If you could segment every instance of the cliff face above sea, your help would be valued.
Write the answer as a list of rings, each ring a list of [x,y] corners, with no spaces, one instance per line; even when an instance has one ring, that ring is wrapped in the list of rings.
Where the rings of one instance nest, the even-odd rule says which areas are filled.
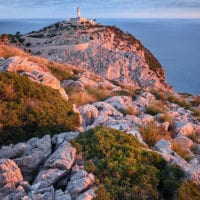
[[[146,200],[150,199],[177,200],[200,199],[200,97],[187,94],[178,94],[166,83],[164,70],[154,56],[137,40],[132,35],[123,33],[119,28],[100,25],[85,24],[75,25],[68,22],[60,22],[25,35],[6,35],[0,36],[0,177],[0,199],[67,200],[90,200],[131,199]]]
[[[59,22],[44,28],[38,31],[27,34],[23,36],[25,46],[34,54],[43,56],[51,60],[62,62],[86,69],[88,69],[95,73],[100,75],[109,80],[121,81],[123,84],[136,87],[153,89],[154,88],[166,91],[172,91],[172,87],[167,84],[165,78],[165,72],[157,59],[136,39],[131,34],[125,33],[116,27],[104,26],[100,24],[93,25],[88,23],[84,24],[75,25],[68,22]]]

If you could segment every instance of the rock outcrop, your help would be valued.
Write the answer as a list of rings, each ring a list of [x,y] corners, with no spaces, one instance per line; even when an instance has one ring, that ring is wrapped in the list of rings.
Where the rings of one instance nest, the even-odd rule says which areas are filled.
[[[28,142],[15,145],[3,146],[0,150],[0,198],[3,199],[40,199],[38,200],[55,199],[60,200],[67,199],[71,200],[76,199],[86,200],[95,198],[95,190],[94,186],[95,178],[93,174],[90,174],[85,171],[82,158],[76,154],[76,149],[70,144],[70,140],[75,138],[80,134],[77,132],[67,132],[56,135],[51,138],[48,134],[41,139],[37,138],[31,138]]]
[[[29,61],[29,58],[16,56],[17,57],[11,57],[7,59],[1,59],[0,62],[0,72],[13,72],[18,73],[22,75],[27,76],[30,80],[38,83],[44,85],[48,86],[59,91],[62,97],[66,100],[68,100],[68,96],[67,95],[61,86],[60,82],[48,69],[48,68],[42,65],[41,66],[34,62],[33,61]]]
[[[29,48],[33,54],[41,55],[50,59],[51,60],[67,63],[84,69],[88,69],[100,75],[109,80],[117,80],[127,85],[130,85],[136,87],[160,89],[167,91],[172,91],[172,87],[167,84],[165,78],[165,73],[162,67],[155,57],[137,40],[131,35],[126,33],[115,27],[104,26],[99,24],[94,25],[88,24],[83,24],[78,26],[73,25],[69,22],[60,22],[55,25],[51,25],[36,32],[27,34],[22,37],[26,42],[30,44]]]

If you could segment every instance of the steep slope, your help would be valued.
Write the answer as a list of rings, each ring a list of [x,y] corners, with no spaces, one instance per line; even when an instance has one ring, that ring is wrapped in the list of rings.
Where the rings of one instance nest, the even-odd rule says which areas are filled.
[[[87,24],[74,25],[69,22],[59,22],[44,28],[39,31],[30,33],[22,37],[25,45],[24,47],[30,50],[34,54],[41,55],[55,61],[58,61],[78,66],[85,69],[89,69],[93,72],[98,74],[109,80],[119,81],[127,85],[130,85],[135,87],[160,89],[166,91],[172,91],[172,87],[166,83],[164,70],[156,58],[137,40],[131,35],[126,33],[115,27],[104,26],[99,24],[95,25]]]

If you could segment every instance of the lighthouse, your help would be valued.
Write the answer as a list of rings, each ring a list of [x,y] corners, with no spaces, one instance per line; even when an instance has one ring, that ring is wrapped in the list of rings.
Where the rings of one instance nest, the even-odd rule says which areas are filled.
[[[80,18],[81,15],[81,11],[79,5],[77,8],[77,18]]]
[[[81,17],[81,10],[79,6],[77,8],[77,17],[75,18],[71,18],[68,20],[72,23],[77,25],[78,24],[82,24],[80,23],[84,24],[85,23],[96,24],[96,21],[92,20],[89,19],[85,17]]]

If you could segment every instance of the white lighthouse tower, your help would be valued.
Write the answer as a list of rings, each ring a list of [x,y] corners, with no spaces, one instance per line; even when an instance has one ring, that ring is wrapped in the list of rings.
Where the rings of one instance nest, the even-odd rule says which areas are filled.
[[[79,6],[77,8],[77,17],[75,18],[71,18],[68,20],[72,23],[78,25],[76,24],[80,24],[83,23],[81,24],[87,23],[96,24],[96,21],[92,20],[89,19],[85,17],[81,17],[81,10]]]
[[[79,5],[77,8],[77,18],[80,18],[81,15],[81,11]]]

